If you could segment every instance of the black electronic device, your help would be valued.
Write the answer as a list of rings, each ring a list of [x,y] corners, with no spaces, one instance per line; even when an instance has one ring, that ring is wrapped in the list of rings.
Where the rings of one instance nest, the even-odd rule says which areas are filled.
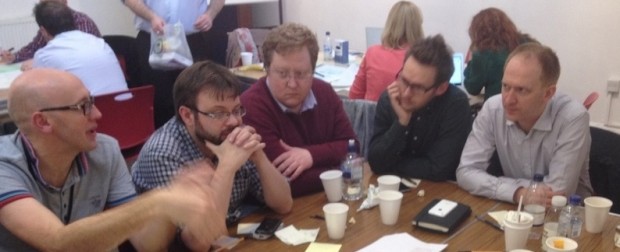
[[[260,224],[254,232],[253,234],[253,238],[256,239],[260,240],[264,240],[268,239],[273,236],[276,231],[281,227],[282,223],[281,219],[276,218],[266,217]]]

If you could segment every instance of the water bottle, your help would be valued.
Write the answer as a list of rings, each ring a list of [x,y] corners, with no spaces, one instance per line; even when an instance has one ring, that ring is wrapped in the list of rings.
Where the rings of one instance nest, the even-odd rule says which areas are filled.
[[[563,208],[559,218],[557,234],[559,236],[567,237],[572,239],[580,236],[583,220],[579,206],[582,198],[578,195],[571,195],[569,200],[569,204]]]
[[[543,181],[543,174],[535,174],[532,182],[530,186],[528,187],[523,199],[524,210],[529,213],[534,217],[533,222],[533,226],[539,226],[543,224],[545,216],[546,196]]]
[[[349,139],[347,149],[348,151],[344,160],[341,165],[342,174],[343,180],[343,198],[348,201],[359,200],[362,196],[362,191],[363,165],[363,159],[358,156],[356,148],[356,144],[354,139]]]
[[[323,51],[324,61],[329,61],[333,60],[332,51],[333,53],[333,48],[330,36],[330,32],[328,30],[325,34],[325,39],[323,45]]]
[[[560,195],[556,195],[552,197],[552,206],[548,210],[545,217],[543,233],[542,238],[542,250],[547,251],[546,243],[546,239],[549,237],[557,236],[557,233],[559,218],[562,210],[565,206],[567,201],[566,197]]]

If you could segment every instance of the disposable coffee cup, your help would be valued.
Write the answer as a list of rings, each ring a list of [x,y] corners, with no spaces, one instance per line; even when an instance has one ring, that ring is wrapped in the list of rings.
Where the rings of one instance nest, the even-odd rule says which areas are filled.
[[[252,64],[253,54],[252,52],[241,52],[241,58],[243,67],[244,66],[250,65]]]
[[[379,199],[380,214],[382,223],[386,225],[393,225],[397,223],[401,204],[402,202],[403,195],[400,191],[389,190],[387,191],[380,191],[378,195]]]
[[[347,204],[341,203],[329,203],[324,205],[323,209],[325,217],[328,234],[328,237],[331,239],[338,240],[343,238],[346,227],[347,216],[349,208]]]
[[[577,251],[578,246],[577,242],[569,238],[556,236],[553,236],[546,239],[547,252],[573,252]]]
[[[338,170],[328,170],[320,174],[320,178],[326,194],[328,202],[339,202],[342,198],[342,171]]]
[[[590,233],[598,233],[602,232],[604,226],[610,209],[612,205],[612,201],[604,197],[592,196],[584,199],[585,209],[585,223],[586,231]]]
[[[394,191],[398,191],[400,182],[401,181],[400,177],[393,175],[383,175],[378,177],[377,181],[379,186],[379,191],[387,191],[391,190]]]
[[[503,222],[504,227],[505,245],[506,251],[509,251],[517,249],[522,249],[526,248],[526,245],[529,234],[533,224],[533,216],[526,212],[508,211]]]

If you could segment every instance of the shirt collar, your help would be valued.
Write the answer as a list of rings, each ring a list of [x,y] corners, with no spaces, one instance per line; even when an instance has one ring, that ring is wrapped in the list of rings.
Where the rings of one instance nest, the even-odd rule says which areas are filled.
[[[307,95],[302,104],[300,112],[304,112],[312,109],[317,105],[317,101],[315,96],[312,90],[311,89],[308,95]],[[294,112],[276,99],[274,98],[274,99],[280,108],[284,113],[289,112],[294,113]],[[270,86],[269,80],[270,79],[266,78],[266,84],[269,90],[272,97],[274,97],[274,96]]]
[[[49,184],[42,178],[39,165],[39,161],[35,151],[30,141],[20,132],[19,134],[20,138],[21,138],[28,164],[27,164],[32,176],[43,185],[49,188],[56,190],[59,190],[63,188],[57,188]],[[84,152],[80,152],[75,158],[68,176],[64,186],[70,186],[78,181],[83,176],[88,172],[89,168],[86,155]]]

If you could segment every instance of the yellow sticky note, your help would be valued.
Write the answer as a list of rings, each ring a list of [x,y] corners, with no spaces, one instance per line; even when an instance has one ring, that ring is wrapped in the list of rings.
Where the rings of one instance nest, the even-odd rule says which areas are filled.
[[[338,252],[340,249],[342,245],[340,244],[336,244],[322,243],[312,242],[305,251],[306,252]]]

